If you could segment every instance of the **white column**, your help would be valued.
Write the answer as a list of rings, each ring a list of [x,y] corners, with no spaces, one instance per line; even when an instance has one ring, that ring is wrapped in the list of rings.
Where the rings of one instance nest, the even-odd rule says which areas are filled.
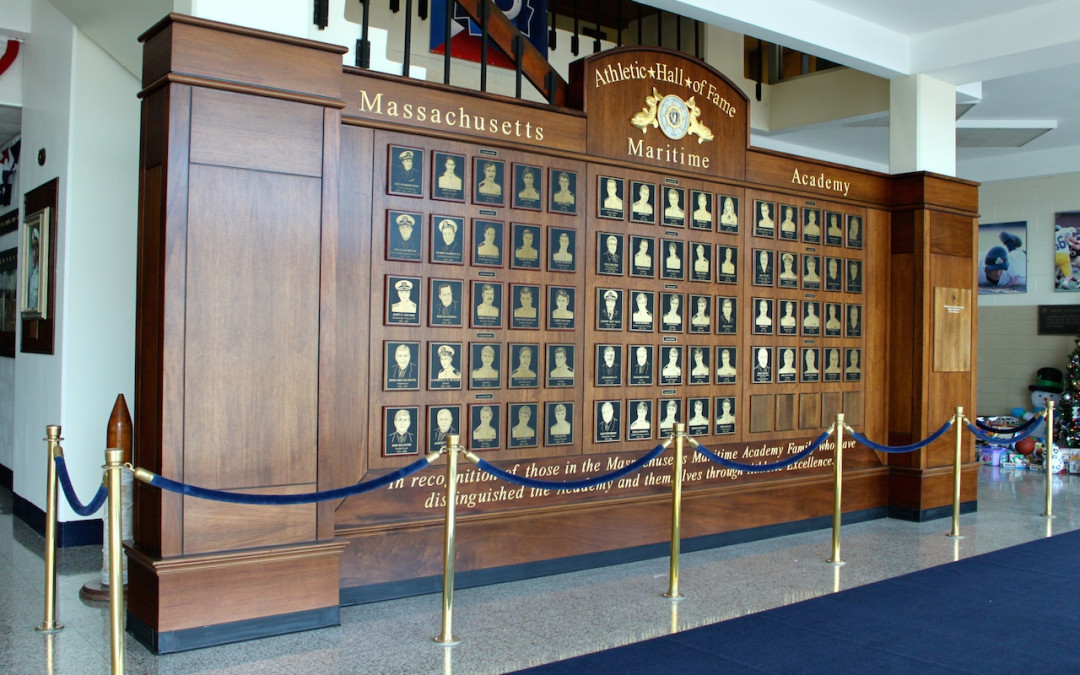
[[[928,171],[950,176],[956,176],[956,153],[955,112],[956,90],[955,86],[922,74],[916,74],[893,79],[890,83],[890,172],[894,174],[918,171]]]

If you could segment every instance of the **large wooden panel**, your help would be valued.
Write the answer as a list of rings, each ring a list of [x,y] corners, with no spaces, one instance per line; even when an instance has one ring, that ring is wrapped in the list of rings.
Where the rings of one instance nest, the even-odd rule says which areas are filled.
[[[186,555],[216,551],[279,545],[316,539],[315,516],[316,504],[306,504],[270,506],[236,504],[186,497],[184,501],[185,526],[184,537],[184,551]],[[264,487],[234,491],[240,493],[273,494],[287,495],[314,492],[314,483],[277,488]]]
[[[746,180],[752,183],[805,193],[822,199],[840,199],[875,204],[879,204],[887,200],[891,189],[889,178],[883,174],[859,170],[837,164],[771,151],[752,149],[747,152]]]
[[[192,165],[188,245],[185,363],[185,480],[208,487],[234,488],[314,482],[319,319],[320,183],[317,179]]]

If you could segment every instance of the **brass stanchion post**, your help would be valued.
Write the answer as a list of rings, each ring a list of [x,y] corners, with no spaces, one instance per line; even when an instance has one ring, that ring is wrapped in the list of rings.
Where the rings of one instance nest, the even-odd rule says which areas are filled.
[[[844,419],[844,413],[837,413],[834,428],[836,432],[836,445],[834,463],[834,505],[832,539],[832,553],[827,562],[836,565],[842,565],[846,563],[841,559],[840,544],[841,514],[842,504],[841,496],[842,490],[842,454]]]
[[[947,536],[954,538],[962,538],[959,527],[961,489],[961,470],[962,436],[963,406],[956,407],[953,421],[955,428],[954,482],[953,491],[952,520],[952,527]]]
[[[61,425],[47,425],[46,430],[47,436],[44,440],[48,442],[48,455],[44,559],[45,565],[44,609],[43,622],[35,629],[40,632],[53,632],[61,630],[64,626],[57,621],[56,586],[56,533],[57,511],[57,477],[55,458],[63,454],[60,444]]]
[[[452,620],[454,577],[455,539],[455,515],[457,484],[457,463],[460,438],[459,434],[447,434],[445,440],[445,451],[447,455],[447,484],[445,488],[446,503],[445,508],[443,587],[442,602],[442,631],[433,641],[449,646],[461,642],[452,635]]]
[[[1052,461],[1054,453],[1053,433],[1054,413],[1054,401],[1047,401],[1046,416],[1046,443],[1044,451],[1044,468],[1046,480],[1045,495],[1045,511],[1042,515],[1048,518],[1053,518],[1052,501]]]
[[[672,515],[669,576],[669,589],[663,596],[675,600],[685,597],[678,591],[679,577],[679,562],[681,539],[681,502],[685,424],[676,422],[673,426],[674,446],[674,457],[672,483]]]
[[[122,556],[122,515],[123,501],[122,492],[123,450],[119,448],[110,448],[105,451],[108,495],[109,539],[109,559],[110,569],[109,594],[112,673],[122,675],[124,671],[124,599]]]

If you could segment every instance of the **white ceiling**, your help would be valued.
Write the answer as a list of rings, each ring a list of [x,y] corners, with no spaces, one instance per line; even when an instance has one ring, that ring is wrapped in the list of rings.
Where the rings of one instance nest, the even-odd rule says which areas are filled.
[[[960,100],[976,103],[960,119],[962,145],[975,144],[985,146],[957,148],[957,174],[968,179],[987,180],[1080,170],[1080,0],[754,0],[642,0],[650,4],[721,27],[813,54],[884,78],[923,72],[960,87]],[[886,110],[878,115],[795,127],[774,134],[754,133],[755,145],[887,171],[889,148]],[[175,4],[170,0],[49,0],[137,77],[141,68],[141,47],[136,37],[168,13]],[[19,110],[0,106],[0,142],[19,120]],[[999,129],[1033,139],[1021,147],[995,147],[1007,134]],[[1038,124],[1053,126],[1042,134],[1022,129],[1043,129]]]

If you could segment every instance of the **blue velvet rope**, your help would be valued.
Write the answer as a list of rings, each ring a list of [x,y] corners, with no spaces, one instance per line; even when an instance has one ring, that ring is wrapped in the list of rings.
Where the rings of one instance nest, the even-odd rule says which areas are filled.
[[[333,500],[367,492],[382,487],[422,469],[430,464],[429,458],[423,457],[405,467],[376,479],[346,487],[319,492],[284,495],[252,494],[230,492],[197,487],[171,480],[155,474],[150,484],[156,487],[185,495],[208,500],[233,503],[261,505],[278,505],[299,504]]]
[[[714,453],[704,446],[699,444],[695,444],[696,451],[711,461],[727,468],[748,472],[766,472],[780,469],[797,462],[814,452],[830,436],[830,431],[822,432],[822,434],[803,450],[796,454],[776,462],[764,464],[747,464],[726,459]]]
[[[927,438],[921,441],[911,444],[903,446],[890,446],[878,444],[870,440],[852,429],[847,428],[853,439],[874,450],[887,453],[905,453],[920,449],[932,443],[942,436],[952,426],[953,422],[950,418],[942,427]]]
[[[980,418],[976,418],[975,424],[978,428],[989,432],[1001,434],[1010,434],[1023,432],[1043,419],[1043,414],[1041,413],[1015,427],[995,427],[986,423]]]
[[[666,448],[662,445],[658,445],[648,453],[637,460],[619,469],[603,475],[575,481],[548,481],[528,478],[504,471],[482,459],[474,460],[477,466],[490,474],[508,482],[532,488],[551,490],[573,490],[591,487],[613,481],[637,470],[663,453]]]
[[[1034,434],[1037,429],[1034,425],[1021,434],[1012,436],[1005,439],[993,437],[980,431],[976,426],[969,423],[967,426],[970,432],[979,439],[990,445],[1001,446],[1010,446]]]
[[[65,459],[62,455],[57,455],[54,459],[60,484],[71,508],[80,516],[90,516],[97,512],[105,502],[107,497],[107,490],[104,484],[100,485],[97,492],[89,503],[85,505],[80,501],[71,483]]]

